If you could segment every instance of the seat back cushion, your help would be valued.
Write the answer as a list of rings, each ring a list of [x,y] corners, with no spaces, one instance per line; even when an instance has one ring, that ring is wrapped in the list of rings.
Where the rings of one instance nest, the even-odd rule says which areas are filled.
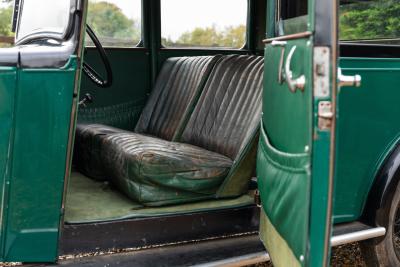
[[[201,56],[197,57],[188,57],[170,58],[164,63],[156,82],[155,86],[144,109],[134,132],[150,135],[161,138],[165,140],[175,140],[181,131],[189,116],[190,111],[192,110],[213,67],[221,56]]]
[[[209,78],[201,96],[182,135],[181,141],[207,149],[229,157],[234,160],[249,143],[251,138],[254,136],[259,126],[261,115],[261,103],[263,79],[263,57],[251,56],[230,55],[221,58],[215,67]]]
[[[232,55],[221,58],[214,68],[191,117],[183,133],[181,141],[224,155],[232,159],[234,163],[229,173],[216,193],[217,198],[238,196],[247,192],[250,179],[255,174],[257,144],[261,114],[264,58],[255,56],[244,56]]]

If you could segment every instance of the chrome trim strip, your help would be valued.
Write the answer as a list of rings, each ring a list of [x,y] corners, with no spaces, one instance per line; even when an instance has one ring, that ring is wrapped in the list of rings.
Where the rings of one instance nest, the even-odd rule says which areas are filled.
[[[252,265],[263,262],[266,262],[270,260],[268,253],[264,251],[265,252],[261,252],[244,255],[236,257],[228,258],[226,259],[203,264],[193,265],[195,267],[236,267]]]
[[[305,32],[297,33],[293,34],[276,37],[265,39],[263,41],[264,44],[270,43],[273,41],[283,41],[297,39],[306,38],[312,36],[313,33],[309,31],[307,31]]]
[[[332,247],[346,244],[361,241],[378,237],[382,236],[386,234],[386,229],[383,227],[376,227],[378,228],[373,228],[365,230],[358,231],[341,235],[331,237],[331,245]]]

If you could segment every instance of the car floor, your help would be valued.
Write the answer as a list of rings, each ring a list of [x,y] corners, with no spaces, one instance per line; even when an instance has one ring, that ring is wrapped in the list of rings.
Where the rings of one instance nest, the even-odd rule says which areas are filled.
[[[91,179],[78,172],[72,172],[69,182],[66,200],[65,213],[65,222],[70,224],[79,223],[85,223],[126,219],[187,213],[247,206],[254,203],[253,198],[249,195],[245,195],[234,199],[212,200],[171,206],[159,207],[145,207],[128,198],[114,188],[108,182],[99,182]]]

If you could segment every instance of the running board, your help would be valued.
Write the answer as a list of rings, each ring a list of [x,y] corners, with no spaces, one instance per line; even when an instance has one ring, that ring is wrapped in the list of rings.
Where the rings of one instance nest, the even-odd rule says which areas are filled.
[[[364,224],[357,222],[349,223],[335,226],[333,232],[334,236],[332,236],[331,241],[331,246],[333,247],[355,242],[371,239],[385,235],[386,231],[385,227],[380,227],[372,228]],[[264,252],[253,253],[236,257],[234,257],[198,265],[193,265],[196,267],[238,267],[243,266],[254,265],[258,263],[266,262],[270,260],[268,253],[264,251]]]

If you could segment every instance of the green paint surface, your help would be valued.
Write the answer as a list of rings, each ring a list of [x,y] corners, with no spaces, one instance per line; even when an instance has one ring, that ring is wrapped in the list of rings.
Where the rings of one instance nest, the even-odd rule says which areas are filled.
[[[263,105],[263,115],[262,120],[269,139],[272,145],[279,150],[289,153],[303,153],[306,146],[311,146],[312,118],[312,88],[309,82],[304,92],[298,91],[295,94],[290,91],[286,82],[279,84],[278,79],[279,66],[281,51],[281,47],[277,47],[267,46],[265,53],[265,71],[264,82]],[[293,45],[297,47],[293,57],[291,67],[295,77],[299,77],[302,73],[307,77],[307,81],[311,81],[312,52],[307,39],[290,40],[285,50],[285,59]]]
[[[16,89],[17,72],[16,68],[10,68],[0,67],[0,143],[0,185],[2,190],[0,192],[0,201],[1,209],[0,207],[1,217],[3,217],[6,213],[7,202],[6,195],[6,190],[9,179],[10,151],[10,140],[12,139],[13,129],[14,102]],[[4,248],[6,227],[5,223],[1,220],[0,237],[0,249],[1,247],[0,259],[4,259],[3,254]]]
[[[398,142],[400,135],[398,124],[400,109],[398,101],[400,94],[399,86],[400,82],[400,59],[360,58],[340,58],[340,65],[344,75],[360,74],[362,78],[362,84],[360,88],[350,87],[343,87],[339,93],[338,119],[336,153],[336,168],[335,187],[334,218],[336,223],[357,220],[361,215],[369,192],[378,169],[389,153],[392,145]]]
[[[8,74],[0,70],[0,93],[7,97],[0,107],[0,117],[2,124],[11,125],[12,137],[8,143],[7,158],[4,157],[5,145],[1,142],[0,147],[1,155],[0,166],[3,191],[5,202],[2,209],[2,261],[45,262],[54,261],[57,257],[59,231],[67,149],[77,62],[76,57],[71,57],[70,62],[62,69],[23,69],[13,70]],[[9,131],[7,127],[1,130],[1,135],[6,136]],[[7,171],[4,176],[4,167]]]

